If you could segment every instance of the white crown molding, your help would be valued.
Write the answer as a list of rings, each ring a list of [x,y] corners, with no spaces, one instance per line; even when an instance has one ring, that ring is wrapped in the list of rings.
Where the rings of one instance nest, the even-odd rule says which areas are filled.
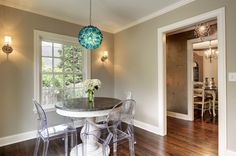
[[[178,8],[188,4],[196,0],[182,0],[178,2],[168,6],[160,10],[148,15],[137,20],[133,22],[128,24],[121,28],[114,31],[114,33],[117,33],[124,30],[139,24],[154,18],[169,12],[174,10]]]
[[[160,10],[149,15],[139,19],[126,25],[123,27],[115,30],[105,29],[101,28],[102,31],[105,31],[111,33],[117,33],[121,31],[136,25],[144,22],[151,19],[166,13],[176,9],[187,4],[192,2],[196,0],[182,0],[178,2],[168,6]],[[14,8],[41,15],[56,19],[64,21],[71,23],[77,24],[83,26],[87,24],[85,23],[79,22],[79,21],[74,19],[67,16],[61,16],[53,15],[48,12],[43,11],[26,5],[27,4],[16,4],[12,2],[6,1],[0,1],[0,5],[2,5]]]

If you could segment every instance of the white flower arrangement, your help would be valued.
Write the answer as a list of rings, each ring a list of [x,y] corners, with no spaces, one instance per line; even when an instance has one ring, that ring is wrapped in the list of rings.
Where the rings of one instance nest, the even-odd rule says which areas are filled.
[[[83,87],[85,91],[86,92],[90,92],[90,91],[94,92],[94,91],[99,89],[101,86],[101,81],[98,79],[88,79],[83,82]]]

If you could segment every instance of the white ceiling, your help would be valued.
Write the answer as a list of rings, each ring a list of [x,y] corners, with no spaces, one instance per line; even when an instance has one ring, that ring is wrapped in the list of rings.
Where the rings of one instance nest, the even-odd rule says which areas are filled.
[[[162,14],[179,7],[194,1],[195,0],[92,0],[92,24],[96,25],[101,29],[108,32],[115,33],[132,26]],[[0,4],[24,10],[47,16],[67,21],[78,24],[85,25],[89,24],[89,0],[0,0]]]

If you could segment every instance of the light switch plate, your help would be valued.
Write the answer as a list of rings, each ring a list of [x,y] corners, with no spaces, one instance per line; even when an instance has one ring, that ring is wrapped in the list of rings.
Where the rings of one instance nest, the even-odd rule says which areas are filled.
[[[231,81],[236,81],[236,72],[230,72],[228,75],[228,80]]]

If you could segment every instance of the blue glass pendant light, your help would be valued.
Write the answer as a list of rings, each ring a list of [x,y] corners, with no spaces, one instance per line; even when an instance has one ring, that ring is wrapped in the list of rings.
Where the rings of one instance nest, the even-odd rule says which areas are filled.
[[[97,48],[101,45],[103,37],[103,35],[101,31],[96,27],[92,25],[91,24],[91,0],[90,1],[90,25],[83,27],[80,31],[78,35],[78,39],[80,44],[87,49],[93,49]]]

